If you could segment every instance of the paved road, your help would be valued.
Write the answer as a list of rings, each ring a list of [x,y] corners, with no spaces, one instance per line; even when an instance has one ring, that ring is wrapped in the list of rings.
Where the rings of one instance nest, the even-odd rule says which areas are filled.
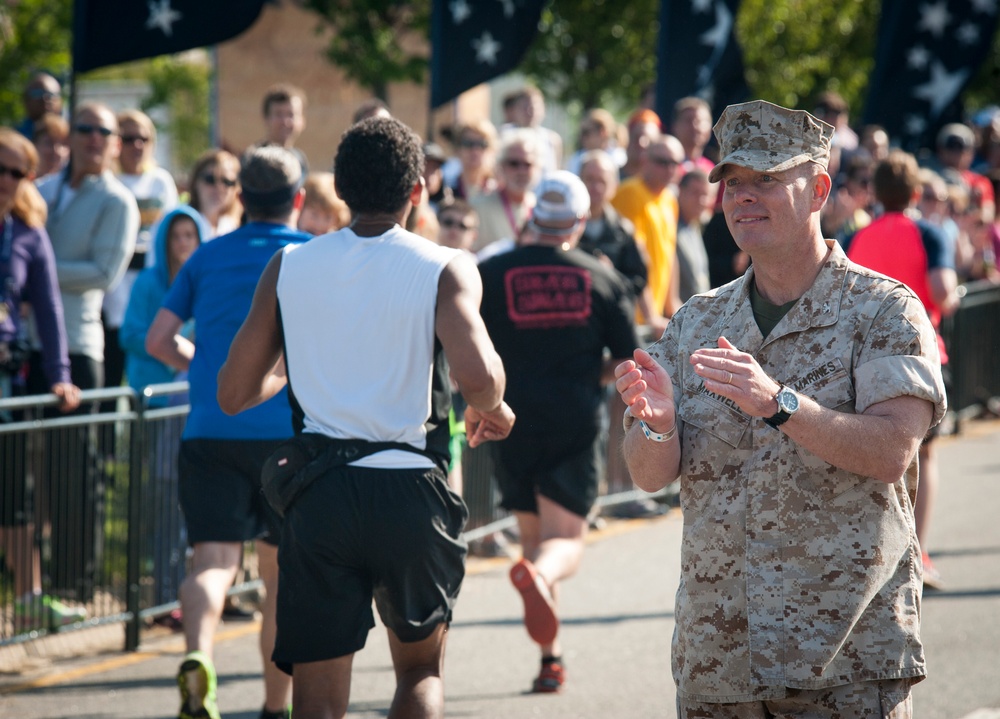
[[[674,717],[674,688],[669,672],[668,648],[673,625],[672,608],[678,570],[679,515],[675,513],[657,520],[618,522],[592,537],[580,574],[566,585],[564,639],[570,680],[561,696],[537,696],[524,693],[536,671],[537,656],[520,623],[520,600],[507,581],[507,561],[475,561],[461,597],[449,641],[446,669],[447,717],[537,717],[560,719]],[[932,676],[913,690],[917,719],[1000,719],[1000,454],[1000,424],[972,425],[964,436],[942,442],[942,487],[931,543],[936,562],[949,585],[948,591],[925,594],[923,630]],[[56,663],[19,674],[0,675],[0,716],[22,719],[164,718],[176,717],[177,696],[173,677],[183,649],[177,636],[148,637],[137,654],[108,652]],[[227,719],[256,719],[261,704],[260,661],[256,648],[256,623],[228,623],[220,631],[216,660],[220,670],[220,704]],[[386,717],[394,683],[383,629],[376,627],[356,661],[349,718]]]

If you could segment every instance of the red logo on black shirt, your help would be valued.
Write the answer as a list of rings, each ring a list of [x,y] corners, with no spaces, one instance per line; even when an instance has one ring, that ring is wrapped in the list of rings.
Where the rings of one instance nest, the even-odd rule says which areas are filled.
[[[591,314],[591,279],[589,271],[583,268],[536,266],[510,269],[505,275],[506,298],[509,318],[517,327],[549,328],[579,326],[585,325]]]

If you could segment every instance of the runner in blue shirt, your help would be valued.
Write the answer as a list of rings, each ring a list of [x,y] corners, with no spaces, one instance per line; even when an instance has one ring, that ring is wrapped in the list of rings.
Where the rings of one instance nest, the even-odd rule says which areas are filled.
[[[182,703],[179,718],[220,717],[216,702],[216,675],[212,660],[213,637],[220,619],[226,595],[240,566],[243,541],[256,539],[260,570],[266,589],[261,633],[265,686],[263,719],[288,716],[291,682],[271,661],[275,630],[278,520],[260,493],[260,466],[280,443],[293,435],[291,410],[285,390],[254,409],[236,416],[226,416],[217,405],[217,372],[226,359],[231,341],[248,313],[260,274],[274,253],[286,245],[306,241],[311,236],[291,228],[303,198],[301,167],[293,155],[280,147],[259,147],[246,153],[240,173],[241,194],[249,224],[202,246],[180,270],[147,334],[147,352],[167,364],[189,372],[191,409],[183,436],[179,458],[180,500],[194,554],[191,572],[181,586],[180,595],[187,654],[178,674]],[[182,324],[194,318],[196,340],[192,343],[179,334]]]

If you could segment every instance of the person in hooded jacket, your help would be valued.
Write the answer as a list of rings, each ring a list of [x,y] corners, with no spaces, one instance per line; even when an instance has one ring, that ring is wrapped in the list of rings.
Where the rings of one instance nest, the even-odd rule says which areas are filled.
[[[155,255],[155,264],[142,270],[135,281],[118,339],[126,355],[126,373],[130,386],[140,394],[146,386],[183,379],[178,371],[150,356],[145,349],[146,334],[180,268],[210,234],[208,224],[197,211],[187,206],[180,206],[167,214],[158,225],[151,250]],[[155,579],[152,601],[155,606],[177,601],[179,587],[184,575],[186,535],[177,497],[177,454],[184,417],[150,423],[145,455],[150,463],[149,484],[146,488],[148,502],[143,505],[153,507],[145,544],[145,557],[152,565],[150,572]],[[150,398],[147,407],[160,407],[186,400],[186,394]],[[163,617],[157,622],[176,627],[180,618],[178,610]],[[183,333],[193,338],[193,320]]]

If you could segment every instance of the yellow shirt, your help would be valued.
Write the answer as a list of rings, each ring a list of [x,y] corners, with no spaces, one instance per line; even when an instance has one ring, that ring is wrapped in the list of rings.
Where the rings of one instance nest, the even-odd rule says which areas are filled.
[[[615,209],[634,224],[636,242],[643,250],[646,256],[649,288],[653,299],[653,307],[664,313],[675,261],[678,214],[677,200],[668,188],[655,195],[639,177],[631,177],[622,182],[611,204]]]

